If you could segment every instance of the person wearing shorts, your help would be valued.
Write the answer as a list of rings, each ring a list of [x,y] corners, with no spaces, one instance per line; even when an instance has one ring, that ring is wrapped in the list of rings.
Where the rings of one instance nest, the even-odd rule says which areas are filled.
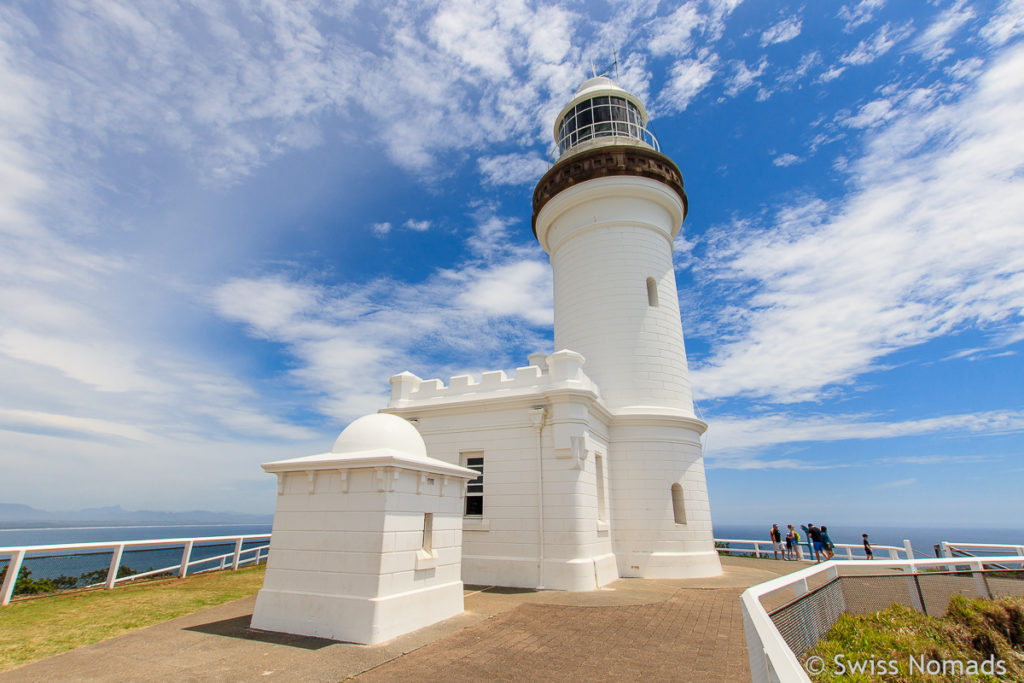
[[[793,525],[789,524],[788,528],[793,537],[792,543],[796,561],[802,560],[801,551],[799,546],[800,538],[799,533],[794,529]]]
[[[820,529],[812,523],[808,523],[808,534],[813,545],[813,549],[816,561],[820,563],[822,555],[826,552]]]
[[[788,525],[788,530],[785,539],[785,559],[790,560],[795,559],[794,548],[794,541],[795,539],[792,525]]]
[[[774,524],[770,530],[770,537],[772,542],[774,554],[774,559],[779,559],[779,553],[783,553],[783,559],[785,559],[785,553],[782,544],[782,535],[780,529],[778,528],[778,524]]]

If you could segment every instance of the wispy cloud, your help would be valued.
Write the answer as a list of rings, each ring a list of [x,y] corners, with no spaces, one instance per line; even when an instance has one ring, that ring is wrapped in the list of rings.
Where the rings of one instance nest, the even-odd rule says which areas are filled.
[[[424,232],[430,229],[432,224],[430,220],[422,219],[408,219],[403,223],[403,227],[418,232]]]
[[[789,41],[800,35],[802,24],[800,17],[788,17],[765,30],[762,34],[760,40],[761,47],[765,47],[770,45]]]
[[[959,0],[956,4],[940,13],[939,17],[922,32],[918,36],[911,45],[912,50],[918,52],[927,59],[934,61],[940,61],[951,55],[953,51],[948,45],[949,39],[969,21],[976,16],[974,10],[966,5],[965,0]]]
[[[658,96],[658,103],[669,112],[684,111],[690,103],[710,82],[716,71],[717,57],[712,53],[706,52],[694,59],[686,59],[678,62],[672,67],[666,84]]]
[[[892,49],[895,45],[909,36],[912,31],[912,24],[908,22],[898,26],[888,23],[879,28],[877,32],[868,38],[863,40],[852,50],[840,57],[840,62],[847,65],[863,65],[872,62]]]
[[[491,157],[482,157],[478,162],[479,169],[484,178],[484,182],[491,185],[516,185],[536,183],[548,168],[548,162],[533,154],[509,154]]]
[[[882,489],[903,488],[917,483],[917,478],[905,478],[907,479],[896,480],[885,482],[878,485],[877,488]]]
[[[715,352],[694,368],[694,387],[705,397],[747,395],[768,397],[778,401],[806,401],[820,396],[827,386],[851,382],[890,353],[967,326],[982,325],[996,336],[1024,325],[1018,313],[1024,305],[1024,237],[1014,217],[1024,214],[1024,181],[1016,170],[1024,153],[1019,102],[1024,90],[1024,49],[1016,49],[991,66],[978,80],[975,90],[956,103],[938,104],[926,99],[908,100],[866,139],[864,156],[846,167],[857,189],[839,206],[814,199],[784,207],[769,230],[723,229],[710,237],[714,246],[698,264],[710,284],[744,285],[751,293],[742,312],[722,319]],[[965,190],[954,199],[940,189],[952,183]],[[942,139],[940,146],[925,143]]]
[[[852,31],[861,25],[870,21],[874,18],[875,13],[885,5],[885,0],[861,0],[855,4],[847,5],[843,5],[840,9],[837,16],[845,22],[844,31],[848,32]]]
[[[778,156],[773,159],[773,165],[780,167],[787,167],[802,162],[803,158],[791,153],[785,153]]]

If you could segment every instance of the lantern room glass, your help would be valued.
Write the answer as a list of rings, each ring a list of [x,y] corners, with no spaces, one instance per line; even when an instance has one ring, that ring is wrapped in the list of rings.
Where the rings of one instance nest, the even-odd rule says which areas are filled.
[[[595,138],[610,136],[622,136],[643,140],[643,123],[639,109],[631,102],[624,98],[613,96],[598,96],[579,103],[566,114],[559,127],[558,146],[560,155],[579,144]]]

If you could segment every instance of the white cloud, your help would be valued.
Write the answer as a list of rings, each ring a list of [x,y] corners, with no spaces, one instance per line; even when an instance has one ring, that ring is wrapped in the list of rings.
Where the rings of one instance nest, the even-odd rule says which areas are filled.
[[[890,119],[895,115],[892,104],[889,100],[882,99],[873,101],[862,106],[856,115],[848,116],[838,120],[841,125],[857,128],[870,128],[878,126],[884,123]]]
[[[421,220],[409,219],[402,224],[406,228],[418,232],[425,232],[431,228],[431,221],[425,219]]]
[[[878,485],[877,488],[882,489],[903,488],[915,484],[918,480],[915,478],[907,478],[905,479],[889,481]]]
[[[829,82],[841,76],[845,72],[847,67],[843,66],[831,67],[821,74],[818,79],[819,82]]]
[[[659,17],[653,23],[655,30],[648,44],[648,49],[655,55],[662,55],[666,54],[679,55],[685,54],[693,48],[693,33],[704,27],[708,18],[700,12],[696,2],[687,2],[682,4],[668,17]]]
[[[106,420],[15,409],[0,409],[0,429],[20,431],[41,431],[53,433],[68,433],[84,435],[88,437],[115,437],[140,442],[150,442],[154,440],[153,436],[137,426],[117,423]]]
[[[713,461],[715,467],[728,467],[733,460],[743,463],[749,468],[760,461],[759,453],[773,447],[785,444],[814,443],[856,440],[874,440],[925,435],[941,435],[955,437],[993,436],[1024,431],[1024,411],[991,411],[989,412],[956,414],[929,418],[899,421],[886,421],[870,415],[804,415],[770,414],[751,417],[711,416],[707,434],[705,455]],[[924,464],[913,459],[885,458],[884,462],[899,462],[911,464]],[[810,462],[804,464],[832,467],[843,463]]]
[[[390,233],[392,229],[392,224],[389,222],[377,222],[379,223],[374,223],[371,227],[373,234],[378,237],[383,237]]]
[[[1004,45],[1014,37],[1024,32],[1024,0],[1004,0],[995,14],[981,31],[981,36],[987,40],[991,45],[998,46]]]
[[[888,23],[879,28],[877,32],[870,37],[859,42],[854,49],[840,57],[840,62],[849,65],[862,65],[872,62],[889,51],[899,42],[909,36],[912,30],[909,22],[898,27]]]
[[[760,43],[762,47],[791,40],[799,36],[802,27],[802,23],[799,17],[789,17],[771,26],[763,32],[760,39]]]
[[[478,160],[479,171],[483,174],[485,182],[491,185],[511,185],[534,184],[547,170],[549,166],[548,162],[533,154],[508,154],[489,157],[483,157]]]
[[[1019,171],[1024,152],[1021,101],[1024,97],[1024,48],[1016,48],[986,70],[971,93],[951,104],[935,104],[930,98],[907,98],[896,113],[885,109],[888,122],[867,136],[865,155],[846,166],[855,190],[843,201],[827,203],[814,199],[786,206],[766,230],[741,229],[711,233],[713,248],[697,263],[698,272],[714,283],[751,292],[742,310],[723,312],[714,333],[719,340],[711,356],[694,365],[693,387],[705,397],[745,395],[769,397],[777,401],[805,401],[820,398],[829,386],[847,384],[875,367],[889,353],[967,328],[977,328],[994,339],[1014,338],[1024,326],[1024,236],[1017,217],[1024,214],[1024,180]],[[959,187],[955,197],[943,188]]]
[[[854,5],[842,5],[837,16],[845,22],[844,31],[850,32],[859,26],[873,19],[875,13],[884,6],[886,0],[862,0]]]
[[[741,92],[746,89],[757,84],[759,78],[764,72],[768,65],[767,59],[763,57],[754,69],[747,67],[746,63],[742,61],[737,61],[733,63],[734,72],[727,82],[726,91],[727,96],[734,97]]]
[[[966,6],[965,0],[961,0],[953,6],[942,12],[937,19],[922,32],[912,43],[911,49],[921,54],[927,59],[934,61],[942,61],[954,52],[948,46],[948,42],[959,29],[976,15],[972,9]]]
[[[773,165],[781,167],[787,167],[802,162],[802,158],[791,153],[785,153],[778,156],[773,159]]]
[[[717,56],[706,53],[695,59],[686,59],[676,63],[670,70],[668,81],[658,96],[658,103],[670,112],[684,111],[690,103],[710,82],[716,70]]]

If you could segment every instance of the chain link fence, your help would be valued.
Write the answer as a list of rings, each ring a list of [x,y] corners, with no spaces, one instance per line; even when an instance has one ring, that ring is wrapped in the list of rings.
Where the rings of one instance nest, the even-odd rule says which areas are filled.
[[[1024,596],[1024,570],[974,568],[961,571],[931,569],[915,573],[863,574],[839,575],[780,606],[769,609],[768,614],[792,652],[799,658],[826,636],[841,614],[870,614],[889,607],[895,603],[906,605],[931,616],[944,615],[951,596],[959,594],[967,598],[996,598],[1010,596]]]

